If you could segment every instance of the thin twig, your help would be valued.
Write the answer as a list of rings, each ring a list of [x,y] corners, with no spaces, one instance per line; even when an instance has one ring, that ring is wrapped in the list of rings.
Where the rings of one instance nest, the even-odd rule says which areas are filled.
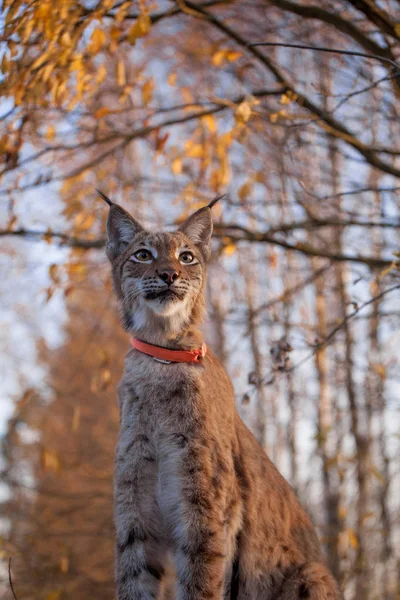
[[[9,558],[8,571],[8,575],[10,588],[12,592],[14,599],[14,600],[18,600],[13,586],[11,570],[11,565],[12,557]]]
[[[332,48],[316,46],[311,46],[300,44],[273,42],[257,42],[248,44],[249,47],[267,46],[276,47],[286,47],[300,49],[317,51],[345,55],[355,56],[372,59],[388,63],[400,73],[400,65],[390,59],[377,55],[355,51],[343,50],[336,48]]]
[[[360,305],[352,312],[343,319],[338,325],[333,328],[326,338],[314,346],[312,352],[284,372],[288,373],[292,372],[302,366],[316,354],[322,348],[326,347],[340,329],[349,321],[355,317],[361,310],[379,300],[391,292],[397,289],[400,289],[400,283],[384,290],[379,294],[371,298],[367,301]]]
[[[321,342],[315,345],[315,350],[318,350],[322,347],[326,346],[343,326],[363,309],[373,303],[379,300],[387,294],[397,289],[400,289],[400,283],[393,286],[384,290],[379,294],[371,298],[367,301],[360,305],[355,308],[355,310],[348,315],[335,327],[331,331],[325,339]]]

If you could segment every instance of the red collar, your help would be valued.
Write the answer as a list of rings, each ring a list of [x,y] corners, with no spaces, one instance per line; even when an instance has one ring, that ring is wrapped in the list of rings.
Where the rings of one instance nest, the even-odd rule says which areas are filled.
[[[170,362],[181,363],[198,363],[203,359],[207,352],[207,348],[205,343],[202,344],[201,348],[194,350],[172,350],[146,343],[132,337],[131,342],[132,346],[137,350],[152,357],[161,362],[172,363]]]

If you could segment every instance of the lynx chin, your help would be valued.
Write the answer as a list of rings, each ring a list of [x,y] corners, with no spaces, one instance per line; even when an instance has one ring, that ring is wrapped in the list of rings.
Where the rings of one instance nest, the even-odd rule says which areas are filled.
[[[124,327],[131,334],[133,347],[126,356],[124,373],[119,386],[120,428],[115,461],[116,582],[118,600],[143,600],[175,598],[179,600],[340,600],[342,596],[334,579],[324,564],[317,536],[309,519],[292,490],[268,458],[236,412],[232,382],[210,350],[206,351],[199,327],[205,314],[206,265],[209,258],[212,229],[211,203],[193,214],[173,233],[149,233],[123,209],[101,194],[109,205],[107,255],[111,262],[114,287],[119,300]]]

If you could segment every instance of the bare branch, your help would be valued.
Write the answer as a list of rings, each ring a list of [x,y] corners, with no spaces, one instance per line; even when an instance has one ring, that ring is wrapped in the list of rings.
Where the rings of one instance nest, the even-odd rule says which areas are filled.
[[[354,25],[351,20],[342,18],[339,14],[326,10],[317,6],[310,5],[296,4],[288,0],[268,0],[272,4],[284,11],[296,14],[306,19],[312,19],[324,22],[352,38],[358,45],[362,47],[368,52],[374,55],[394,60],[394,58],[390,48],[381,46],[371,39],[363,32]]]
[[[8,566],[8,575],[10,588],[12,592],[14,599],[14,600],[18,600],[13,586],[11,570],[11,563],[12,559],[10,556]]]
[[[221,224],[215,224],[214,227],[215,232],[213,237],[220,238],[227,238],[236,243],[243,241],[258,243],[267,243],[277,246],[308,256],[316,256],[340,262],[350,262],[366,264],[371,268],[379,268],[388,267],[392,265],[396,266],[396,262],[393,260],[374,257],[369,257],[361,255],[349,255],[332,252],[326,250],[313,247],[306,243],[300,242],[291,243],[284,240],[278,239],[268,232],[265,233],[253,231],[237,225]],[[21,228],[14,230],[0,230],[0,237],[14,237],[33,240],[54,240],[58,241],[60,245],[88,250],[102,248],[106,242],[105,238],[89,239],[78,238],[61,232],[43,231],[38,231]]]
[[[215,224],[215,236],[228,238],[234,242],[246,241],[268,243],[309,256],[317,256],[340,262],[352,262],[365,264],[372,268],[378,267],[387,267],[393,264],[393,260],[370,257],[359,255],[352,256],[313,247],[304,242],[298,242],[292,243],[279,239],[267,232],[261,232],[253,231],[237,225],[221,224]]]
[[[351,51],[334,48],[331,48],[319,46],[312,46],[300,44],[271,42],[258,42],[249,44],[249,47],[269,46],[274,47],[283,47],[310,50],[343,55],[355,56],[372,59],[387,63],[395,69],[400,72],[400,66],[393,60],[374,54],[368,54],[356,51]]]
[[[335,119],[324,110],[313,103],[307,97],[300,93],[279,68],[266,56],[257,48],[253,46],[239,33],[223,22],[213,14],[206,10],[199,7],[194,3],[188,0],[186,4],[203,15],[206,15],[209,23],[223,33],[236,42],[241,47],[248,50],[268,71],[274,75],[275,79],[294,95],[295,101],[300,107],[304,108],[313,114],[317,119],[323,129],[329,134],[338,139],[343,141],[358,151],[365,159],[370,164],[380,170],[396,177],[400,177],[400,169],[382,160],[371,147],[365,144],[341,123]]]

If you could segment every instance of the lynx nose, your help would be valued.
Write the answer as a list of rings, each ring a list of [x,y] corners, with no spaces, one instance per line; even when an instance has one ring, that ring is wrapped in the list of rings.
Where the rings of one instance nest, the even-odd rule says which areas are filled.
[[[166,283],[170,285],[175,282],[175,280],[179,277],[179,273],[176,271],[172,269],[166,269],[159,273],[158,272],[159,277]]]

